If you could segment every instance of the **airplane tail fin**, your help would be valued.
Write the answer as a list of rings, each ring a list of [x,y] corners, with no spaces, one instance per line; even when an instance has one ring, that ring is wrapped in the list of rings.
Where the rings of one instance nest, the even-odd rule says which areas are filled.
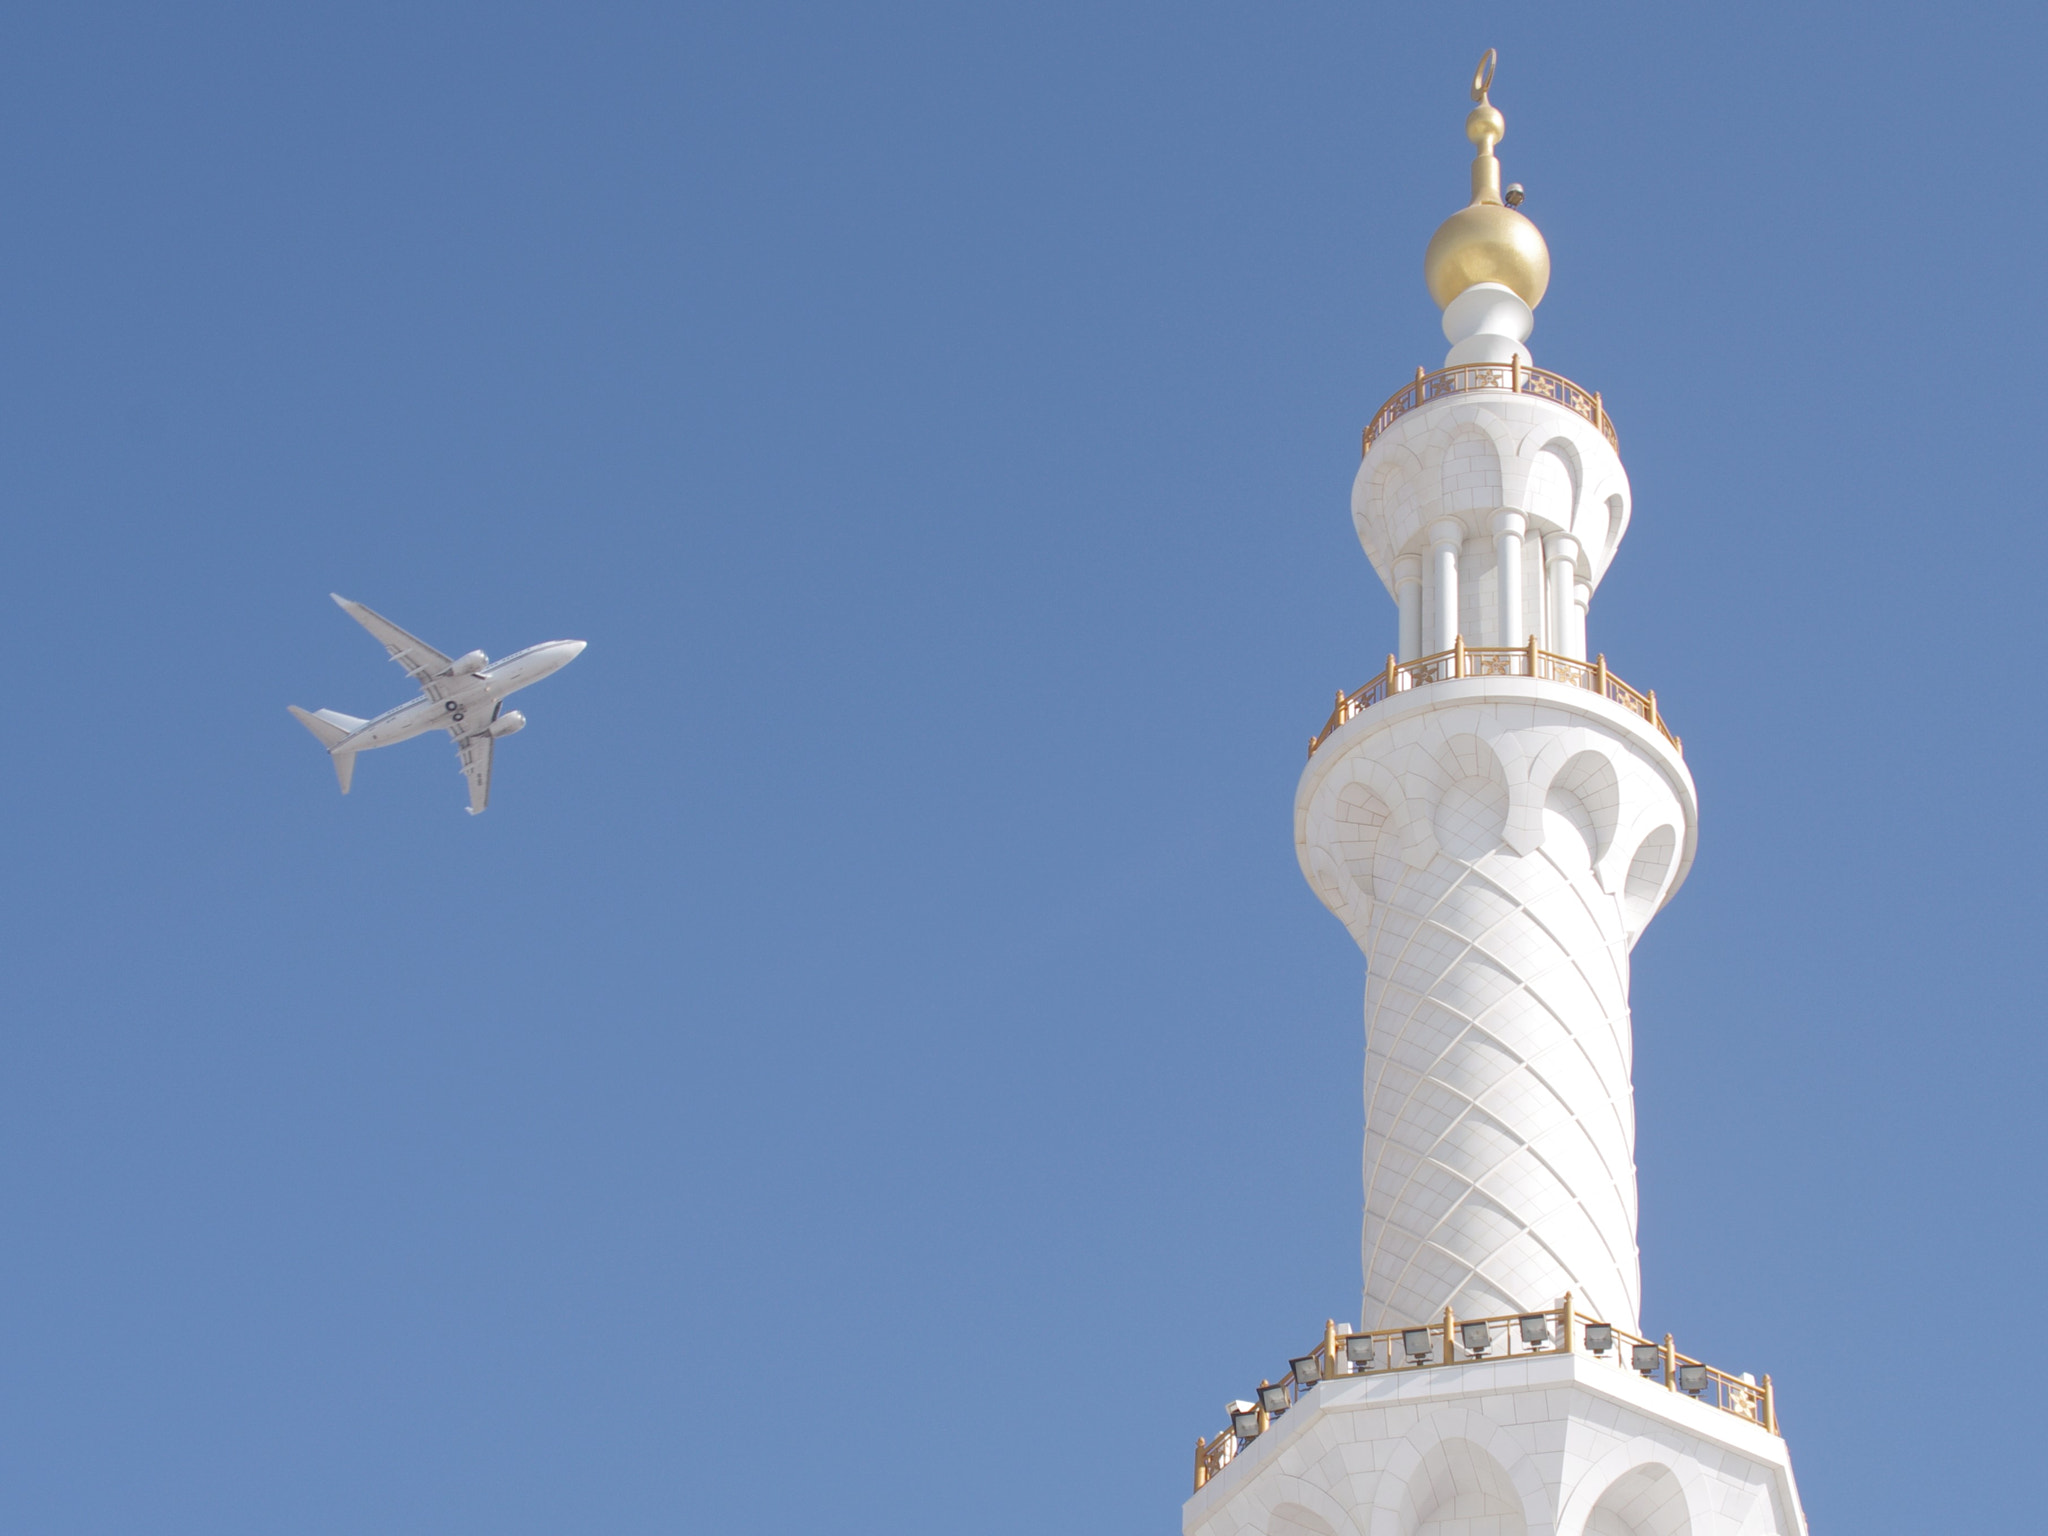
[[[287,706],[290,713],[303,724],[329,751],[336,770],[341,791],[345,796],[350,790],[356,753],[352,751],[338,752],[334,749],[367,721],[331,710],[307,711],[295,706]]]

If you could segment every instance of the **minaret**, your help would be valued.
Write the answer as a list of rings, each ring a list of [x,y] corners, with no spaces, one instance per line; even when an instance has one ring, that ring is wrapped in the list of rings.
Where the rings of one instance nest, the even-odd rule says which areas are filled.
[[[1495,58],[1489,51],[1473,79],[1471,199],[1434,233],[1423,264],[1450,348],[1440,371],[1419,370],[1367,425],[1351,508],[1358,539],[1398,611],[1396,647],[1369,683],[1339,699],[1311,748],[1295,801],[1295,844],[1305,877],[1365,953],[1363,1306],[1357,1327],[1334,1323],[1274,1381],[1229,1406],[1227,1430],[1200,1443],[1184,1529],[1275,1536],[1471,1536],[1797,1534],[1805,1530],[1769,1378],[1719,1370],[1641,1333],[1628,957],[1636,939],[1686,877],[1698,833],[1695,787],[1654,693],[1625,684],[1588,645],[1588,607],[1630,521],[1632,494],[1602,397],[1536,365],[1526,345],[1550,275],[1550,252],[1495,157],[1506,123],[1489,98]]]
[[[1374,685],[1347,698],[1315,747],[1296,800],[1296,843],[1305,875],[1366,953],[1365,1325],[1373,1328],[1442,1312],[1484,1316],[1547,1307],[1569,1291],[1597,1316],[1635,1329],[1640,1311],[1628,959],[1634,941],[1687,873],[1698,823],[1692,778],[1651,700],[1586,659],[1585,611],[1628,525],[1631,491],[1600,396],[1535,367],[1525,344],[1549,277],[1549,252],[1535,224],[1504,202],[1496,147],[1506,130],[1482,66],[1465,132],[1476,148],[1471,199],[1430,240],[1424,270],[1451,345],[1443,370],[1411,384],[1376,416],[1352,493],[1358,538],[1400,610],[1400,649]]]

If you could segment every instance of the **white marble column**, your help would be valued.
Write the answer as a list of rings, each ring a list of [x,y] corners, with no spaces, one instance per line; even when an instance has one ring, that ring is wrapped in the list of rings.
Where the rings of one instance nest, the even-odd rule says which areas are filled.
[[[1435,625],[1429,640],[1429,651],[1433,653],[1451,650],[1459,631],[1459,559],[1465,535],[1463,525],[1454,519],[1444,519],[1433,524],[1430,529],[1434,583]]]
[[[1398,639],[1398,659],[1403,662],[1413,660],[1422,653],[1423,562],[1419,556],[1405,555],[1395,559],[1393,568],[1399,616]]]
[[[1526,644],[1529,635],[1523,624],[1523,541],[1527,526],[1525,514],[1517,510],[1505,509],[1496,513],[1492,520],[1492,530],[1495,536],[1497,633],[1494,643],[1505,648]]]
[[[1589,654],[1587,629],[1590,600],[1592,590],[1589,584],[1583,581],[1575,581],[1572,590],[1572,649],[1569,654],[1580,660],[1586,660]]]
[[[1576,562],[1579,552],[1578,542],[1572,535],[1557,533],[1547,537],[1544,542],[1546,565],[1547,648],[1556,653],[1583,659],[1583,648],[1574,646],[1573,595]]]

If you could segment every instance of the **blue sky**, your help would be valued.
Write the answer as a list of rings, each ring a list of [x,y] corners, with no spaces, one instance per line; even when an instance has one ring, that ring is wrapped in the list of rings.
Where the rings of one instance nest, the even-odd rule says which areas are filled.
[[[1394,621],[1347,520],[1360,424],[1442,341],[1419,272],[1427,235],[1465,197],[1464,80],[1497,45],[1505,163],[1554,252],[1536,357],[1605,395],[1637,496],[1631,533],[1593,608],[1592,640],[1682,731],[1704,809],[1698,865],[1635,955],[1645,1325],[1722,1366],[1773,1373],[1809,1512],[1821,1530],[2023,1529],[2040,1426],[2043,1123],[2039,646],[2044,392],[2036,7],[438,5],[345,7],[15,6],[0,29],[0,595],[12,656],[0,843],[6,1021],[0,1036],[0,1525],[32,1533],[1169,1532],[1220,1407],[1357,1306],[1362,960],[1295,869],[1289,814],[1306,738],[1388,650]],[[364,758],[347,801],[285,702],[374,714],[404,683],[325,593],[366,600],[449,652],[582,636],[589,653],[522,702],[488,816],[467,818],[452,752],[427,742]]]

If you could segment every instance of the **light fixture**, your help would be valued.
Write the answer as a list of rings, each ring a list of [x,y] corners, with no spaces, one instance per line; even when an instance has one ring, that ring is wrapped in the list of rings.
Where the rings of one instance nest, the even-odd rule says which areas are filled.
[[[1265,1410],[1269,1418],[1276,1417],[1285,1412],[1289,1406],[1287,1386],[1283,1383],[1271,1385],[1261,1384],[1258,1397],[1259,1406]]]
[[[1493,1341],[1489,1326],[1485,1321],[1471,1321],[1460,1324],[1460,1341],[1465,1349],[1476,1357],[1483,1358]]]
[[[1255,1403],[1236,1402],[1230,1405],[1230,1418],[1232,1431],[1239,1441],[1247,1442],[1256,1438],[1260,1432],[1259,1417]]]
[[[1681,1364],[1679,1368],[1679,1383],[1681,1390],[1696,1397],[1706,1390],[1708,1383],[1707,1367],[1703,1364]]]
[[[1414,1364],[1424,1363],[1428,1359],[1431,1349],[1430,1331],[1426,1328],[1403,1330],[1403,1346]]]
[[[1344,1339],[1345,1358],[1352,1366],[1363,1369],[1372,1367],[1375,1362],[1375,1343],[1371,1334],[1353,1334]]]
[[[1521,1316],[1518,1321],[1522,1342],[1530,1347],[1545,1347],[1551,1342],[1548,1314],[1532,1314]]]
[[[1663,1355],[1662,1349],[1654,1344],[1639,1344],[1632,1346],[1631,1357],[1633,1367],[1642,1375],[1647,1377],[1658,1371],[1662,1365]]]
[[[1608,1350],[1614,1347],[1614,1331],[1611,1325],[1600,1323],[1587,1324],[1584,1332],[1585,1342],[1588,1349],[1597,1355],[1602,1355]]]
[[[1315,1354],[1290,1360],[1291,1371],[1298,1390],[1303,1390],[1318,1383],[1321,1378],[1321,1363]]]

